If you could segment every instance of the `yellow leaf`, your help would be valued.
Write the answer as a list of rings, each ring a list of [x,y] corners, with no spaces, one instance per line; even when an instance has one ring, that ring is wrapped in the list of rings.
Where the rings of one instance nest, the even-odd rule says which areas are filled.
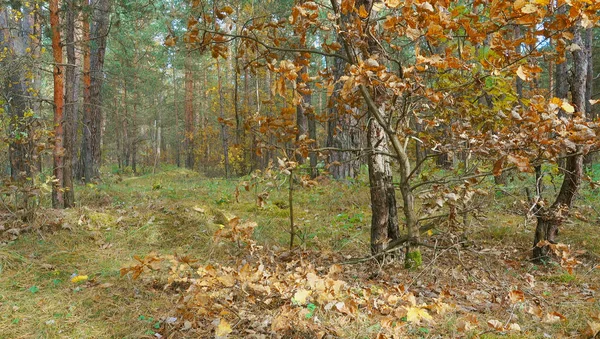
[[[428,2],[425,2],[421,4],[420,7],[425,10],[432,12],[434,12],[434,9],[432,5]]]
[[[361,5],[359,9],[359,16],[364,19],[365,17],[366,19],[369,15],[369,14],[366,9],[364,5]]]
[[[509,325],[508,329],[511,331],[519,332],[521,331],[521,327],[517,323],[513,323]]]
[[[527,75],[526,75],[523,67],[521,66],[519,66],[516,73],[519,78],[525,81],[527,80]]]
[[[407,28],[406,31],[406,36],[412,40],[415,40],[421,36],[421,33],[419,29]]]
[[[561,106],[561,107],[565,112],[569,113],[573,113],[575,110],[573,106],[567,102],[563,102]]]
[[[493,320],[488,320],[487,325],[488,323],[488,326],[498,331],[502,331],[504,330],[504,326],[503,326],[502,322],[498,321],[499,320],[491,319]]]
[[[419,323],[422,321],[420,320],[425,320],[429,322],[433,322],[433,319],[426,310],[420,307],[411,307],[407,309],[407,311],[406,318],[408,322]]]
[[[530,14],[535,12],[539,9],[533,4],[527,4],[521,8],[521,12],[525,14]]]
[[[385,2],[388,7],[391,8],[395,8],[399,6],[401,2],[401,0],[386,0]]]
[[[215,331],[215,335],[218,337],[225,337],[232,332],[232,330],[231,326],[228,322],[223,319],[221,319],[218,326],[216,327]]]
[[[311,292],[311,291],[303,289],[299,289],[294,295],[292,301],[298,304],[299,305],[303,305],[307,303],[307,298],[310,296]]]
[[[534,0],[533,3],[540,5],[545,6],[550,4],[550,0]]]
[[[77,275],[71,279],[71,282],[76,283],[83,281],[89,280],[87,275]]]

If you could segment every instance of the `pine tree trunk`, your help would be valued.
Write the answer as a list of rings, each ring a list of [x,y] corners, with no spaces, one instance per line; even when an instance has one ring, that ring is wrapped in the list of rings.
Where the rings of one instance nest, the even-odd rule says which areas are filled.
[[[64,208],[65,204],[64,197],[64,160],[65,150],[63,145],[64,139],[63,117],[64,103],[64,76],[63,53],[61,41],[59,11],[59,7],[58,0],[50,0],[49,6],[50,12],[50,17],[52,48],[54,65],[53,69],[54,105],[54,144],[53,153],[54,167],[53,172],[55,179],[53,183],[52,196],[52,204],[54,208]]]
[[[184,147],[186,155],[185,165],[187,169],[194,169],[194,121],[193,100],[194,96],[193,89],[193,78],[192,65],[191,52],[187,51],[184,63],[185,73],[185,125],[185,132]]]
[[[66,51],[68,64],[65,68],[65,98],[64,125],[64,183],[64,207],[69,208],[74,206],[73,167],[73,156],[75,129],[75,114],[77,98],[75,88],[77,83],[75,78],[76,70],[75,37],[75,20],[77,11],[75,3],[75,0],[68,0],[66,8],[67,9],[66,20]]]
[[[222,77],[219,59],[217,57],[216,63],[218,82],[219,106],[219,113],[221,129],[221,135],[223,151],[224,163],[225,177],[228,178],[230,173],[229,163],[228,134],[228,127],[225,120],[224,109],[224,98],[222,84]]]

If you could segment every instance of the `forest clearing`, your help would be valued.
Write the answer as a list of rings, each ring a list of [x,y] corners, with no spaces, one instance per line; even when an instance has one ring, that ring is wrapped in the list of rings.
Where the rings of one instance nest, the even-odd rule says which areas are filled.
[[[582,0],[60,0],[0,0],[0,338],[597,338],[600,334],[599,278],[600,226],[600,1]]]
[[[363,177],[353,184],[335,183],[296,190],[297,222],[301,237],[292,252],[286,246],[288,230],[287,190],[273,188],[269,202],[259,209],[252,194],[243,191],[236,202],[236,181],[211,180],[187,170],[173,169],[154,175],[124,178],[108,175],[102,184],[78,189],[79,207],[62,211],[43,211],[36,221],[35,231],[10,238],[3,234],[0,260],[0,338],[151,338],[156,333],[175,338],[214,337],[219,318],[231,325],[231,337],[313,337],[368,338],[382,334],[419,338],[455,337],[506,338],[584,337],[598,325],[598,302],[600,237],[597,231],[599,203],[588,194],[578,211],[591,217],[589,222],[575,221],[565,227],[561,236],[571,247],[578,264],[571,268],[538,265],[529,261],[532,231],[509,194],[518,184],[485,199],[492,208],[486,217],[470,224],[465,241],[449,236],[441,227],[422,241],[436,248],[425,247],[422,270],[405,270],[399,261],[380,264],[373,260],[350,264],[354,259],[363,257],[369,245],[368,183]],[[135,281],[130,274],[120,275],[121,268],[135,266],[134,255],[143,258],[150,254],[187,256],[192,269],[185,267],[177,275],[180,280],[170,280],[169,262],[159,265],[163,270],[144,273]],[[213,302],[189,307],[195,313],[186,317],[177,311],[190,285],[187,274],[212,266],[220,275],[206,277]],[[225,214],[257,223],[252,238],[240,246],[228,236],[216,236]],[[253,275],[261,263],[269,274],[247,282],[235,275],[248,263]],[[321,279],[342,283],[339,294],[310,285],[311,276],[317,283]],[[301,301],[298,292],[313,291]],[[280,287],[268,281],[277,277]],[[267,285],[272,293],[262,291]],[[76,276],[87,276],[77,282]]]

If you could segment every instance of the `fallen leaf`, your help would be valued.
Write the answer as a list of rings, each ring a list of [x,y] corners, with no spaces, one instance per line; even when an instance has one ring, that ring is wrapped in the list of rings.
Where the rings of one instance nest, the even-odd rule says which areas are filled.
[[[433,319],[426,310],[420,307],[416,306],[412,307],[409,307],[407,310],[406,318],[408,322],[410,322],[418,324],[423,320],[425,320],[429,322],[433,322]]]
[[[567,318],[563,315],[555,311],[556,312],[547,313],[542,320],[542,322],[547,323],[556,323],[560,321],[565,321],[566,319]]]
[[[220,319],[218,326],[215,329],[215,336],[217,337],[224,338],[228,336],[232,331],[231,325],[226,321],[224,319]]]
[[[71,278],[71,282],[76,283],[83,281],[89,280],[88,279],[88,275],[78,275]]]
[[[521,331],[521,327],[517,323],[513,323],[509,325],[508,330],[512,331],[519,332]]]
[[[493,319],[492,320],[488,320],[487,325],[497,331],[503,331],[504,329],[503,323],[497,320]]]
[[[523,302],[524,300],[524,294],[522,291],[516,290],[514,290],[509,293],[509,297],[512,303]]]
[[[533,13],[537,11],[537,7],[533,4],[527,4],[521,8],[521,12],[525,14],[529,14]]]
[[[561,106],[561,107],[565,112],[569,113],[573,113],[575,111],[574,106],[573,106],[567,102],[563,102]]]
[[[310,296],[311,292],[311,291],[303,289],[299,289],[294,295],[294,296],[292,299],[293,302],[299,305],[305,305],[307,302],[307,298]]]

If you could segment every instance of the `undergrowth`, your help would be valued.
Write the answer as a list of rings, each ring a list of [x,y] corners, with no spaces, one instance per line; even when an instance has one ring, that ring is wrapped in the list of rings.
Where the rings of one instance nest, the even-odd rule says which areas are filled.
[[[559,240],[571,245],[571,253],[581,262],[569,273],[558,265],[541,266],[528,262],[534,223],[524,217],[520,203],[523,192],[509,188],[489,197],[487,213],[471,220],[465,234],[469,242],[459,241],[442,227],[424,236],[426,242],[440,248],[423,248],[423,269],[405,270],[398,260],[380,265],[370,259],[359,264],[343,265],[351,257],[363,257],[368,252],[370,214],[367,182],[363,179],[350,183],[328,181],[311,188],[298,188],[293,197],[298,230],[295,250],[289,251],[287,191],[282,179],[265,180],[246,192],[243,184],[256,179],[249,177],[232,180],[209,179],[183,169],[170,168],[155,175],[132,176],[107,175],[101,183],[77,188],[78,207],[59,213],[42,213],[33,231],[2,239],[0,247],[0,338],[137,338],[171,334],[175,338],[213,336],[219,328],[233,337],[269,336],[366,338],[378,336],[524,338],[572,336],[586,333],[588,322],[598,322],[599,303],[595,300],[600,276],[598,269],[599,242],[593,221],[576,220],[562,228]],[[222,308],[204,307],[202,322],[177,310],[186,296],[206,296],[207,290],[189,288],[195,283],[206,282],[211,266],[229,281],[214,282],[212,292],[219,296]],[[137,281],[131,274],[120,275],[123,267],[136,267],[134,256],[144,259],[150,254],[162,259],[159,271],[146,270]],[[599,208],[585,190],[577,202],[581,213]],[[232,239],[231,227],[251,223],[253,231]],[[345,287],[335,293],[316,285],[338,281]],[[263,274],[261,279],[252,281],[238,275],[245,269]],[[173,263],[190,262],[179,271],[180,277],[173,280]],[[258,205],[256,194],[263,194],[264,202]],[[520,331],[509,327],[518,323]]]

